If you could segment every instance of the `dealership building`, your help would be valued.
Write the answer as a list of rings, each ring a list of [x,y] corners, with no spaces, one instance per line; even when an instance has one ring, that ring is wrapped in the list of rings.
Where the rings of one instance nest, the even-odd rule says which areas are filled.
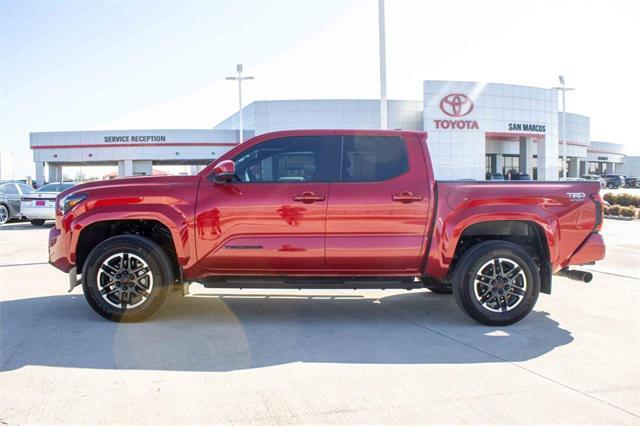
[[[563,124],[566,120],[566,170],[569,177],[591,174],[615,173],[640,176],[639,161],[633,157],[626,158],[623,145],[600,141],[590,141],[590,117],[567,113],[565,121],[558,109],[558,93],[551,89],[506,84],[429,80],[423,82],[423,100],[388,100],[388,129],[428,131],[427,141],[437,179],[469,179],[484,180],[488,174],[511,175],[524,172],[536,180],[556,180],[561,173]],[[120,176],[151,174],[153,164],[166,165],[190,164],[198,168],[223,154],[239,142],[239,114],[236,113],[210,129],[80,131],[31,133],[30,140],[35,162],[37,183],[60,180],[64,166],[95,165],[117,165]],[[378,100],[273,100],[252,102],[243,109],[244,138],[277,130],[294,129],[380,129],[380,104]]]

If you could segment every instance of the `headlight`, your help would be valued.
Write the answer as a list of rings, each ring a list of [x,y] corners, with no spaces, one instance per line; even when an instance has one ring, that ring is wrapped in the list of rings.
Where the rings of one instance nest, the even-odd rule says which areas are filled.
[[[63,215],[67,212],[72,209],[86,198],[87,198],[87,194],[70,194],[63,198],[60,202],[60,209]]]

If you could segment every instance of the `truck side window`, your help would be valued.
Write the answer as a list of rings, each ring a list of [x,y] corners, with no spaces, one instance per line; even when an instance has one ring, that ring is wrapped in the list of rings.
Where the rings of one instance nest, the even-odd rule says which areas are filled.
[[[341,174],[341,181],[383,181],[400,175],[408,171],[408,160],[405,143],[402,138],[391,136],[343,136]]]
[[[240,154],[233,159],[236,164],[236,176],[242,182],[270,183],[277,182],[328,182],[331,177],[331,172],[336,169],[330,165],[330,153],[334,145],[331,138],[327,138],[323,136],[303,136],[299,137],[287,137],[265,141]]]

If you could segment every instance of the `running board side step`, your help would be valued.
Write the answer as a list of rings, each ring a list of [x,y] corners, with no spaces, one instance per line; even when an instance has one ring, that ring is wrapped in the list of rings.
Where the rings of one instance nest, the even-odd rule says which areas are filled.
[[[407,290],[424,288],[422,282],[413,278],[409,278],[401,277],[397,278],[389,277],[384,278],[376,277],[314,277],[314,278],[247,276],[239,276],[221,277],[210,278],[194,281],[202,284],[206,288],[233,288],[270,289],[274,288],[289,289],[351,289],[355,290],[360,289],[407,289]]]

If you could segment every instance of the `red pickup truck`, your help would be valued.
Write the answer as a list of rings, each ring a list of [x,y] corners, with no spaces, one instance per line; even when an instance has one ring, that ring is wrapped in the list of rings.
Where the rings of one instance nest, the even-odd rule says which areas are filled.
[[[239,145],[194,176],[139,177],[81,184],[60,194],[56,203],[56,223],[49,236],[50,263],[69,274],[71,289],[81,283],[88,303],[101,315],[113,321],[139,321],[155,313],[169,293],[183,293],[191,281],[209,287],[270,288],[429,289],[437,293],[452,293],[460,307],[475,320],[488,325],[506,325],[521,320],[532,310],[540,292],[550,294],[553,273],[589,281],[590,273],[567,269],[572,265],[590,264],[605,257],[605,245],[599,233],[603,218],[599,182],[533,182],[435,181],[424,132],[401,131],[307,130],[266,133]]]

